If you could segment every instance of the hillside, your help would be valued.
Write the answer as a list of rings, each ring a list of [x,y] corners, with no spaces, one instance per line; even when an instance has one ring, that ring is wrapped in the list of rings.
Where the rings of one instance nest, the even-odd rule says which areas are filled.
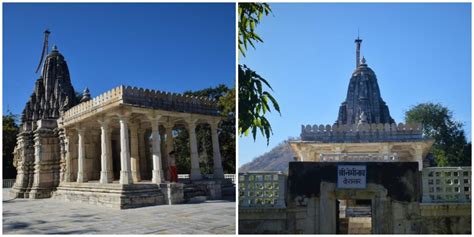
[[[250,162],[243,165],[239,168],[239,172],[256,171],[281,171],[288,172],[288,162],[292,160],[295,155],[292,150],[287,140],[281,143],[268,152],[260,156],[255,158]]]

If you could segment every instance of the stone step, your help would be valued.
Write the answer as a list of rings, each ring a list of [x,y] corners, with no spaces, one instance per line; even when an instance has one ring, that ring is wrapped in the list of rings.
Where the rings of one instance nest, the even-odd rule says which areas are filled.
[[[80,183],[70,182],[72,183],[62,183],[58,186],[56,191],[53,193],[52,198],[62,200],[75,201],[121,209],[147,206],[160,205],[165,203],[164,196],[160,187],[156,184],[142,184],[124,185],[118,184]]]

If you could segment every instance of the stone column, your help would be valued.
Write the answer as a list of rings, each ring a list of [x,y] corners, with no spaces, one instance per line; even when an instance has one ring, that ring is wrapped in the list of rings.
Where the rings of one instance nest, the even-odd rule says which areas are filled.
[[[160,142],[159,125],[159,121],[158,121],[161,116],[156,116],[151,120],[152,130],[152,155],[153,161],[152,182],[155,183],[161,183],[163,179],[164,181],[161,162],[161,153]]]
[[[130,135],[131,143],[130,141],[131,151],[131,166],[132,176],[133,182],[138,182],[141,180],[140,169],[139,149],[138,146],[138,130],[137,132],[138,127],[137,124],[132,124],[130,127]]]
[[[42,166],[43,156],[43,146],[41,136],[39,132],[34,135],[34,160],[35,158],[34,164],[34,168],[33,185],[35,186],[39,186],[41,177]]]
[[[144,176],[142,177],[146,177],[148,175],[147,172],[147,165],[146,146],[146,142],[145,135],[146,131],[144,128],[140,128],[138,131],[138,141],[139,153],[140,169],[141,175],[143,174]]]
[[[111,143],[112,135],[112,130],[110,127],[107,132],[107,137],[108,139],[106,145],[108,156],[107,155],[108,163],[108,183],[112,183],[114,179],[113,166],[112,147],[112,141]]]
[[[423,149],[422,145],[418,144],[416,144],[415,147],[415,158],[418,163],[418,167],[419,171],[422,171],[423,167]]]
[[[78,138],[78,165],[77,182],[81,183],[83,182],[87,182],[87,174],[84,170],[85,164],[85,139],[84,135],[85,133],[85,129],[83,128],[77,128]]]
[[[128,120],[126,117],[122,116],[120,118],[119,116],[120,130],[120,141],[121,151],[120,155],[121,161],[120,182],[120,184],[132,184],[133,182],[130,169],[130,158],[129,143],[128,124]]]
[[[101,164],[100,183],[104,184],[109,182],[110,178],[109,177],[109,172],[111,163],[109,163],[110,159],[109,158],[110,154],[108,148],[108,143],[110,143],[109,131],[108,127],[109,121],[105,119],[104,119],[99,120],[99,121],[101,128]]]
[[[193,180],[198,180],[202,179],[202,177],[199,165],[199,157],[197,143],[195,128],[196,128],[196,120],[188,120],[187,123],[188,123],[189,135],[190,142],[191,158],[191,170],[190,179]]]
[[[172,133],[174,126],[174,124],[173,123],[169,123],[165,125],[166,133],[166,154],[166,161],[167,165],[170,158],[169,157],[169,153],[174,150],[173,141]],[[168,173],[170,173],[168,168]],[[168,176],[170,176],[169,174]]]
[[[71,143],[72,143],[71,139],[67,133],[65,131],[65,153],[66,165],[65,182],[72,182],[72,175],[73,177],[72,171],[72,167],[71,148]]]
[[[224,172],[223,172],[221,156],[219,143],[217,130],[218,126],[219,120],[215,120],[217,121],[213,121],[210,123],[212,139],[213,153],[213,160],[214,168],[213,177],[216,179],[224,179]]]
[[[319,215],[319,224],[320,234],[336,234],[336,228],[337,230],[336,221],[337,210],[336,205],[336,199],[334,195],[335,186],[336,185],[332,183],[322,182],[318,185],[320,185],[320,193],[319,208],[320,206]]]

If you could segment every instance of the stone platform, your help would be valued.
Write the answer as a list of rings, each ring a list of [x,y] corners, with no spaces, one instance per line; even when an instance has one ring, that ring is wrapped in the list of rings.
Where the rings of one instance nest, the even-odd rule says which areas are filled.
[[[99,205],[113,208],[122,209],[168,204],[167,199],[160,185],[149,183],[143,183],[124,185],[117,183],[102,184],[97,182],[78,183],[72,182],[65,182],[60,184],[52,196],[53,199],[57,199]]]
[[[4,188],[3,193],[3,234],[43,235],[48,234],[86,234],[91,235],[96,234],[105,235],[122,234],[132,235],[155,234],[199,234],[203,235],[210,234],[235,234],[236,230],[235,213],[235,202],[225,201],[206,201],[202,203],[171,205],[161,205],[130,209],[117,209],[98,206],[82,203],[50,199],[27,199],[21,198],[13,199],[9,194],[10,189]]]

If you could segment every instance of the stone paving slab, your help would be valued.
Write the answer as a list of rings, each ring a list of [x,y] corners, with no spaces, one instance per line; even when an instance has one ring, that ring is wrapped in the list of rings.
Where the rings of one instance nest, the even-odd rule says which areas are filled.
[[[235,213],[236,203],[228,201],[208,201],[196,204],[164,205],[131,209],[120,210],[80,203],[49,199],[37,199],[33,200],[25,199],[11,199],[8,193],[11,189],[3,189],[3,234],[10,234],[235,234]]]

